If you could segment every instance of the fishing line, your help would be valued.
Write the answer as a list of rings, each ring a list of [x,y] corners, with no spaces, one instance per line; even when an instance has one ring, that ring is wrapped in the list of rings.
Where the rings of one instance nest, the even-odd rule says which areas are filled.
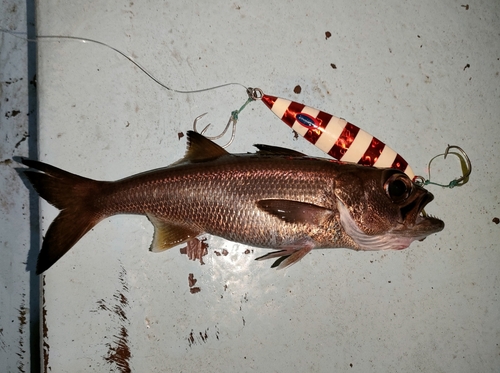
[[[110,49],[128,60],[147,76],[163,88],[172,92],[184,94],[200,93],[235,85],[245,88],[248,98],[246,102],[237,110],[232,111],[224,131],[219,135],[206,138],[216,140],[223,136],[232,124],[232,133],[229,141],[224,148],[230,145],[234,139],[238,115],[250,102],[260,100],[277,116],[295,132],[332,157],[341,161],[382,168],[394,168],[403,171],[416,183],[420,185],[427,185],[431,184],[451,188],[467,183],[472,169],[470,160],[465,152],[459,146],[449,145],[445,152],[436,156],[430,160],[428,167],[429,177],[416,176],[408,163],[404,158],[381,141],[350,122],[301,103],[265,94],[258,88],[250,88],[238,82],[232,82],[195,90],[179,90],[171,88],[162,82],[143,66],[137,62],[130,56],[118,49],[106,43],[93,39],[73,36],[55,35],[39,35],[34,39],[19,36],[27,33],[16,32],[0,28],[0,31],[29,42],[37,42],[41,39],[64,39],[100,45]],[[455,153],[449,153],[456,155],[461,159],[463,176],[451,181],[448,185],[436,183],[430,180],[430,166],[433,160],[440,156],[447,156],[450,148],[458,149],[462,155]],[[198,132],[196,127],[197,121],[207,113],[197,116],[193,124],[193,129]],[[209,123],[200,133],[204,134],[210,125]]]
[[[149,71],[130,56],[118,49],[106,43],[93,39],[73,36],[55,35],[37,35],[35,39],[26,38],[18,35],[26,35],[26,33],[20,32],[16,32],[4,29],[0,29],[1,32],[13,35],[15,37],[28,42],[39,42],[39,39],[62,39],[78,41],[84,43],[92,43],[106,47],[121,55],[141,70],[146,75],[156,83],[162,87],[170,91],[183,94],[198,93],[214,90],[233,85],[237,85],[247,89],[247,87],[241,83],[235,82],[226,83],[206,88],[191,90],[178,90],[170,87],[163,83]]]
[[[448,145],[444,153],[436,155],[429,161],[427,169],[428,169],[428,175],[429,175],[427,179],[421,176],[416,176],[415,183],[422,186],[431,185],[441,186],[442,187],[451,189],[458,186],[462,186],[469,181],[469,177],[472,171],[472,167],[471,162],[468,156],[464,150],[460,147],[455,145]],[[445,160],[450,153],[458,157],[460,161],[462,172],[462,176],[459,177],[452,180],[447,184],[439,183],[431,181],[431,165],[433,161],[437,158],[442,156]],[[450,152],[450,149],[457,149],[460,153],[454,152]]]

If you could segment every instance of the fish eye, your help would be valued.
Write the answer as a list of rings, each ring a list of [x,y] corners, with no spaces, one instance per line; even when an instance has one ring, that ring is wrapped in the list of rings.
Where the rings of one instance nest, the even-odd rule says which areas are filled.
[[[384,184],[384,189],[387,195],[394,203],[398,203],[402,202],[408,198],[411,194],[413,187],[411,180],[403,173],[395,173],[387,179],[387,180]]]

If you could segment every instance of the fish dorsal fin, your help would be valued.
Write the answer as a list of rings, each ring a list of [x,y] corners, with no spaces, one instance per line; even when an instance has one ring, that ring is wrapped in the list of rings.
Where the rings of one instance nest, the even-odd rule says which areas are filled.
[[[168,223],[152,215],[147,215],[154,226],[154,234],[153,241],[150,248],[150,251],[155,252],[162,252],[197,236],[202,233],[202,232]]]
[[[258,149],[257,154],[264,155],[279,155],[283,156],[300,157],[305,157],[306,155],[297,151],[286,148],[261,144],[254,144],[254,146]]]
[[[193,131],[187,131],[188,148],[184,157],[177,163],[190,162],[201,162],[215,159],[225,155],[230,154],[220,146],[198,133]]]
[[[264,200],[259,200],[256,205],[262,210],[288,223],[305,223],[318,225],[324,221],[327,217],[331,215],[332,211],[323,207],[307,203],[289,200],[277,199],[268,199]]]

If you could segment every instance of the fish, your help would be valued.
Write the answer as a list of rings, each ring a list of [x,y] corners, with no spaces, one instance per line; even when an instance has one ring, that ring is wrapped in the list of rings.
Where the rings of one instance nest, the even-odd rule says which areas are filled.
[[[313,249],[342,248],[357,250],[400,250],[406,248],[415,240],[421,240],[444,229],[444,221],[423,212],[424,207],[434,199],[433,195],[421,186],[413,183],[407,175],[397,169],[372,167],[308,156],[294,150],[268,145],[256,144],[256,153],[232,154],[197,132],[187,131],[187,150],[183,158],[169,166],[144,172],[115,181],[99,181],[76,175],[40,161],[23,158],[19,161],[29,167],[22,171],[39,196],[60,210],[46,232],[37,262],[36,273],[41,274],[50,268],[90,230],[103,219],[119,214],[145,215],[155,227],[150,252],[162,252],[206,233],[250,246],[275,250],[255,260],[277,258],[272,266],[281,269],[298,262]]]

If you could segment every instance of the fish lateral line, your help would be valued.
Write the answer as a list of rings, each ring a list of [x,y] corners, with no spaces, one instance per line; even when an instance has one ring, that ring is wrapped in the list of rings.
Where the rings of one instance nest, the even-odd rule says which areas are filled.
[[[60,211],[47,230],[39,256],[36,271],[39,275],[49,269],[91,229],[103,219],[118,214],[137,214],[147,216],[155,228],[150,251],[160,252],[192,239],[205,232],[232,241],[256,247],[277,249],[281,259],[274,266],[280,269],[296,263],[314,248],[345,248],[367,250],[373,245],[375,250],[400,249],[415,240],[440,231],[445,227],[440,219],[420,214],[423,209],[434,197],[422,187],[413,184],[406,174],[394,169],[379,169],[306,156],[272,146],[261,146],[255,154],[231,154],[202,135],[189,130],[187,134],[188,146],[185,157],[170,166],[137,174],[115,181],[97,181],[74,174],[36,160],[22,159],[22,163],[29,167],[24,173],[37,193]],[[278,257],[274,252],[259,259]],[[340,202],[346,207],[339,211]]]

